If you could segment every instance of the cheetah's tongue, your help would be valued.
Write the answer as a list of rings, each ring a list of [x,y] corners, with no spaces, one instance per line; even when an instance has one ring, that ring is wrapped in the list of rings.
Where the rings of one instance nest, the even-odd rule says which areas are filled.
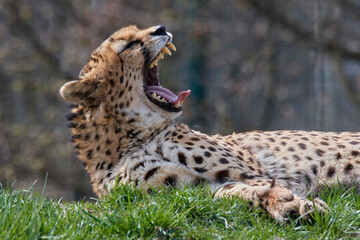
[[[191,90],[189,90],[183,91],[178,94],[178,96],[169,90],[161,86],[154,86],[154,85],[148,87],[148,91],[151,95],[151,93],[155,93],[157,95],[162,97],[166,100],[174,104],[180,103],[180,106],[182,103],[185,99],[191,92]]]

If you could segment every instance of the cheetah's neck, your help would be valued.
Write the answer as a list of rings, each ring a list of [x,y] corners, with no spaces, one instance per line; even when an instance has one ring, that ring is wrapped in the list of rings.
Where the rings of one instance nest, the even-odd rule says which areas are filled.
[[[69,126],[72,130],[72,135],[71,140],[74,144],[79,158],[88,172],[92,181],[98,177],[99,171],[105,168],[110,168],[115,165],[119,165],[123,156],[137,151],[142,145],[146,144],[154,138],[165,129],[172,125],[172,121],[165,121],[154,125],[150,127],[145,127],[141,124],[142,120],[137,114],[129,113],[128,114],[122,113],[123,117],[121,121],[111,117],[105,118],[98,113],[94,112],[90,109],[87,109],[83,106],[78,106],[72,109],[71,113],[66,116],[70,122]]]

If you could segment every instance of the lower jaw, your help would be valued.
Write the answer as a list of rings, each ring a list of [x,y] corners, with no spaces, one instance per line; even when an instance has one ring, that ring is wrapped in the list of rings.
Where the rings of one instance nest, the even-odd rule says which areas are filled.
[[[158,107],[163,110],[169,112],[178,113],[176,112],[181,112],[183,109],[183,107],[181,106],[178,108],[173,107],[173,104],[171,103],[160,103],[156,101],[158,100],[153,99],[147,92],[146,95],[149,100],[154,106]]]

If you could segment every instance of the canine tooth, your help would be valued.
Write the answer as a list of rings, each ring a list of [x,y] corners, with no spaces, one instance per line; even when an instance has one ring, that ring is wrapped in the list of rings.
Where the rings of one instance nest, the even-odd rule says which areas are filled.
[[[158,100],[160,100],[160,96],[158,96],[154,97]]]
[[[158,65],[158,61],[155,60],[151,65],[150,68],[151,68]]]
[[[156,93],[152,93],[151,96],[151,97],[156,98]]]
[[[167,47],[163,47],[161,51],[169,55],[170,57],[172,55],[170,51]]]
[[[170,43],[166,46],[168,47],[174,51],[176,51],[176,48],[174,44],[172,43]]]
[[[155,61],[153,61],[150,66],[150,68],[152,68],[157,65],[157,62]]]
[[[182,102],[181,101],[177,102],[174,106],[175,108],[179,108],[182,104]]]
[[[164,59],[164,53],[161,53],[158,58],[159,60]]]

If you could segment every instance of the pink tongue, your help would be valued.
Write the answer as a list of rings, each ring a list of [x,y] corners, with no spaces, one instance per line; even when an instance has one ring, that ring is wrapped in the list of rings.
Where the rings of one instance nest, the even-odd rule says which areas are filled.
[[[174,104],[178,103],[180,101],[182,102],[191,92],[191,90],[188,90],[180,92],[178,96],[169,90],[160,86],[149,86],[148,89],[148,91],[150,94],[155,93],[159,96],[160,96]]]

